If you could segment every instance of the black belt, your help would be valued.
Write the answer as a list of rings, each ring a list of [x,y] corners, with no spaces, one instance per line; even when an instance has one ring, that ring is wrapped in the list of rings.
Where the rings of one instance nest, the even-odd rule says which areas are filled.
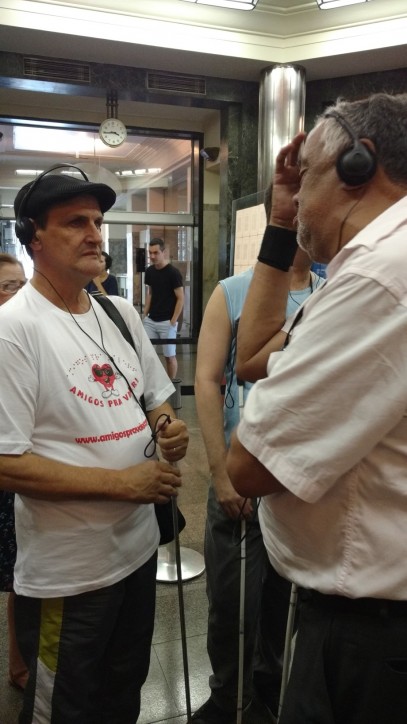
[[[340,613],[349,613],[380,617],[399,617],[403,616],[407,617],[407,601],[401,600],[370,598],[358,598],[354,599],[338,595],[323,594],[317,591],[309,589],[299,589],[299,597],[301,601],[310,602],[327,610]]]

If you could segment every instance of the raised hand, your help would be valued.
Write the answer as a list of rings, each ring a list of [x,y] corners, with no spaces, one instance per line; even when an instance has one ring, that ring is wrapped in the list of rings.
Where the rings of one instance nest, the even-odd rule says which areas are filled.
[[[306,137],[306,133],[298,133],[292,141],[281,149],[276,158],[275,169],[273,180],[271,217],[269,222],[273,225],[291,229],[295,228],[294,221],[296,214],[296,209],[293,202],[293,198],[299,189],[299,154],[300,148]]]

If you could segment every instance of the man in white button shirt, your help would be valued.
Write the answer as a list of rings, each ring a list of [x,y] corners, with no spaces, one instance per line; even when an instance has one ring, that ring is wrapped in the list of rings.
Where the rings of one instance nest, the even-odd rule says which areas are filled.
[[[241,319],[239,335],[256,339],[258,310],[264,308],[271,283],[284,285],[288,255],[295,252],[288,234],[296,225],[298,244],[316,261],[328,263],[327,283],[306,302],[285,350],[270,355],[266,378],[256,383],[249,394],[242,421],[233,435],[227,469],[235,489],[243,496],[263,496],[259,515],[267,552],[276,569],[299,586],[301,598],[299,628],[291,673],[279,724],[404,724],[407,719],[407,570],[405,564],[407,513],[407,95],[378,94],[362,101],[337,103],[320,117],[303,145],[305,134],[300,134],[280,152],[276,162],[274,209]]]

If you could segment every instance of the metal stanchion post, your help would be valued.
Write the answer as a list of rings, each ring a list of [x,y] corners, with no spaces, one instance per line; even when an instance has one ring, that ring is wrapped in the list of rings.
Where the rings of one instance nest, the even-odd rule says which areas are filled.
[[[158,548],[157,582],[177,582],[178,576],[176,562],[176,558],[175,541],[172,542]],[[189,580],[202,574],[205,569],[204,559],[201,554],[191,549],[180,547],[181,580]]]
[[[158,548],[157,576],[156,579],[160,582],[177,582],[178,578],[176,562],[176,556],[175,541],[172,542]],[[196,551],[184,547],[180,547],[180,563],[181,577],[182,581],[189,580],[202,574],[205,569],[204,557]],[[181,406],[181,380],[176,379],[172,381],[174,382],[176,389],[170,400],[174,409],[179,409]]]

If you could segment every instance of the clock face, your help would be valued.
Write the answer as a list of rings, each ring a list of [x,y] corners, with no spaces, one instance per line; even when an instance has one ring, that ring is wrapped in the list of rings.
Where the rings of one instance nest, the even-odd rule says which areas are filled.
[[[107,118],[100,124],[99,133],[101,140],[107,145],[113,147],[121,145],[126,140],[127,134],[126,128],[123,122],[116,118]]]

